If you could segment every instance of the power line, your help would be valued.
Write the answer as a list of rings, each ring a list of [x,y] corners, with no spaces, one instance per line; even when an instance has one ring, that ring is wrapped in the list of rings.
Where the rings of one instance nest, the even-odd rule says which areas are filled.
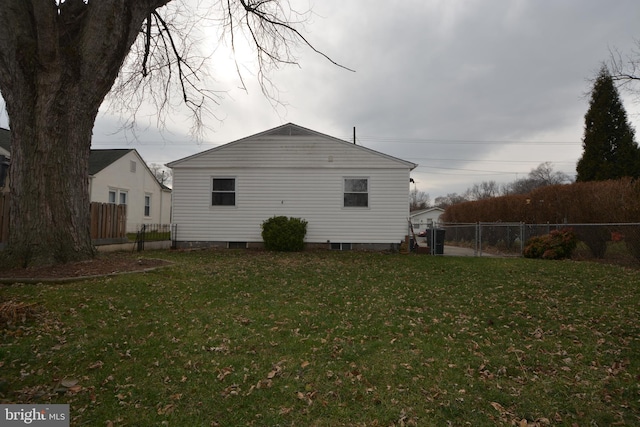
[[[431,157],[427,158],[423,157],[412,157],[413,160],[440,161],[451,161],[468,162],[499,163],[520,163],[531,164],[538,163],[538,164],[547,162],[549,160],[502,160],[480,159],[474,159],[452,158],[435,158]],[[571,161],[567,160],[568,161],[554,161],[550,163],[557,164],[574,164],[577,162],[572,160]]]
[[[451,170],[456,171],[471,172],[487,174],[498,174],[511,175],[519,173],[525,173],[523,172],[503,171],[499,171],[481,170],[461,168],[444,167],[430,166],[424,165],[420,165],[416,168],[419,169],[425,168],[432,169]],[[461,175],[460,173],[455,175]]]
[[[439,139],[405,138],[399,137],[385,137],[357,136],[358,142],[400,143],[435,144],[460,144],[465,145],[498,144],[541,145],[571,145],[582,144],[582,141],[541,141],[519,140],[489,140],[445,139],[447,138]],[[348,138],[340,138],[346,140]]]

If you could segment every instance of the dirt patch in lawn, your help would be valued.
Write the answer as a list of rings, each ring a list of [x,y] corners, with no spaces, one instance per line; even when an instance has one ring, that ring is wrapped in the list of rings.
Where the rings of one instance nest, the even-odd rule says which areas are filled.
[[[73,262],[51,266],[41,266],[24,268],[0,269],[0,282],[5,283],[16,282],[26,278],[26,281],[53,281],[72,280],[87,277],[104,276],[125,273],[146,271],[172,264],[170,261],[153,258],[146,258],[127,253],[111,253],[107,254],[101,254],[94,259],[80,262]]]

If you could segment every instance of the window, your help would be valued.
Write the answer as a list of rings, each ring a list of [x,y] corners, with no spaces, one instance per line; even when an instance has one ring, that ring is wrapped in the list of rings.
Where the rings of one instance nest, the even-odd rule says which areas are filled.
[[[235,206],[235,199],[236,195],[235,190],[235,178],[213,178],[212,183],[212,206]]]
[[[136,162],[132,160],[130,162],[130,172],[135,173],[136,171]]]
[[[151,195],[145,195],[144,200],[144,216],[149,217],[151,214]]]
[[[368,207],[368,178],[344,178],[344,207]]]
[[[108,192],[108,203],[117,204],[122,204],[126,205],[127,204],[128,194],[126,190],[116,189],[110,189]]]

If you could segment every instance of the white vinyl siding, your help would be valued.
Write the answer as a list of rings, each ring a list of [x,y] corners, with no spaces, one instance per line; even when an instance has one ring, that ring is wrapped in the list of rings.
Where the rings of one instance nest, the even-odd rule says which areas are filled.
[[[236,191],[243,196],[236,201],[236,209],[231,212],[225,209],[211,209],[209,175],[207,171],[176,168],[174,172],[173,203],[173,218],[180,230],[178,234],[181,241],[236,241],[261,242],[261,225],[263,221],[275,215],[303,218],[309,222],[305,241],[318,243],[335,242],[370,243],[400,243],[407,232],[409,181],[409,170],[386,169],[367,172],[372,190],[369,195],[369,209],[344,209],[343,172],[318,169],[289,169],[277,170],[264,168],[247,170],[236,181]],[[221,169],[221,173],[233,171]]]
[[[93,176],[90,182],[91,188],[91,201],[100,202],[106,202],[120,204],[124,202],[127,206],[127,232],[135,232],[142,223],[153,223],[166,224],[170,223],[171,191],[167,189],[163,189],[135,150],[131,151]],[[136,164],[136,173],[131,173],[131,164]],[[146,196],[151,196],[148,209],[146,205]]]
[[[172,163],[173,179],[172,221],[177,225],[179,242],[261,242],[261,223],[276,214],[308,220],[306,243],[400,243],[407,233],[407,220],[409,216],[409,173],[414,164],[330,137],[286,137],[262,136],[240,140]],[[235,177],[235,209],[223,209],[212,205],[212,181],[214,177]],[[367,178],[367,208],[344,208],[345,178]]]

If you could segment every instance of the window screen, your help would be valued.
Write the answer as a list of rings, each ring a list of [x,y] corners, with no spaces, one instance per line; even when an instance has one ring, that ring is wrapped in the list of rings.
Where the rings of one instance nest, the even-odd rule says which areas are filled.
[[[212,205],[217,206],[235,206],[235,178],[213,178],[212,189]]]
[[[344,207],[368,207],[368,178],[344,178]]]

